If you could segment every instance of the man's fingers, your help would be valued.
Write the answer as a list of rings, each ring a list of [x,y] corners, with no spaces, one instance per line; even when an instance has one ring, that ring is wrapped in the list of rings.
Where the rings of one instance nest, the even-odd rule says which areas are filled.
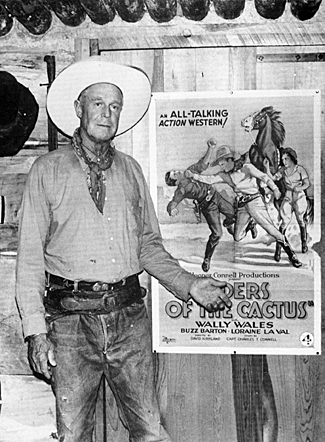
[[[53,350],[51,348],[48,353],[48,361],[51,366],[55,366],[57,365],[56,362]]]
[[[227,287],[227,282],[223,281],[216,280],[212,279],[212,282],[211,282],[214,287],[222,288],[222,289]]]
[[[46,362],[42,361],[41,366],[41,372],[44,376],[45,378],[50,379],[51,379],[51,372],[48,365],[47,360]]]
[[[228,296],[227,295],[226,293],[223,297],[220,297],[223,302],[224,303],[226,307],[231,308],[232,304],[232,303]]]

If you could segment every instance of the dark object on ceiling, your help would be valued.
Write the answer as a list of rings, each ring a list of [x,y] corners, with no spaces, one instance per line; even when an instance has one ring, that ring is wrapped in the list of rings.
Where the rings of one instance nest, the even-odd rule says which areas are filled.
[[[148,12],[151,18],[155,21],[159,23],[169,22],[171,20],[176,16],[177,12],[177,0],[144,0],[147,7]]]
[[[230,20],[238,18],[244,10],[245,6],[245,0],[234,0],[230,2],[229,0],[213,0],[214,5],[216,13],[221,17],[227,20]]]
[[[8,11],[3,4],[0,3],[0,37],[5,35],[8,34],[13,26],[13,19],[11,15],[10,15]]]
[[[13,75],[5,71],[0,71],[0,157],[13,156],[19,152],[31,134],[35,126],[38,115],[39,107],[32,93],[27,88],[17,81]]]
[[[293,15],[297,18],[302,21],[308,20],[314,16],[318,10],[321,4],[322,0],[291,0],[291,11]]]
[[[286,1],[287,0],[255,0],[255,6],[257,11],[262,17],[272,19],[276,19],[280,17],[283,13],[285,9]]]
[[[53,13],[67,26],[76,27],[82,24],[87,16],[96,24],[104,25],[112,21],[118,14],[123,21],[134,23],[140,21],[147,12],[154,22],[163,23],[170,22],[176,15],[183,15],[186,19],[198,22],[204,19],[209,13],[213,13],[213,9],[218,16],[226,20],[233,20],[239,17],[245,9],[245,4],[249,1],[254,1],[257,13],[264,18],[272,20],[279,18],[283,14],[286,4],[290,2],[290,9],[294,17],[302,21],[311,19],[317,12],[323,0],[0,0],[0,37],[7,35],[13,27],[14,19],[18,21],[33,35],[43,35],[50,29]]]
[[[52,16],[50,11],[43,6],[42,2],[33,0],[22,1],[20,0],[1,0],[1,5],[6,9],[8,13],[10,18],[14,17],[32,34],[37,35],[41,35],[47,32],[51,26],[52,20]]]
[[[209,11],[209,5],[210,1],[208,0],[178,0],[182,10],[183,16],[190,20],[196,21],[200,21],[205,18]]]

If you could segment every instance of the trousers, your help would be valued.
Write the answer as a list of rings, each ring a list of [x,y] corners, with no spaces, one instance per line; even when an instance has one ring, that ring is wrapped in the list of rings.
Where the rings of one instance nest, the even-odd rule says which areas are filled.
[[[57,429],[59,442],[92,442],[95,421],[94,417],[98,388],[104,375],[116,399],[122,422],[128,430],[130,442],[170,442],[170,438],[161,424],[154,379],[154,363],[151,342],[151,331],[145,303],[135,303],[118,311],[103,315],[79,314],[62,317],[49,324],[49,338],[54,346],[54,352],[57,364],[52,370],[52,385],[56,400]]]
[[[261,196],[253,200],[238,209],[237,214],[235,226],[234,240],[238,242],[239,241],[244,238],[247,232],[247,227],[251,219],[251,218],[269,234],[277,240],[283,241],[284,237],[282,233],[277,229],[272,220],[268,212],[265,204]]]

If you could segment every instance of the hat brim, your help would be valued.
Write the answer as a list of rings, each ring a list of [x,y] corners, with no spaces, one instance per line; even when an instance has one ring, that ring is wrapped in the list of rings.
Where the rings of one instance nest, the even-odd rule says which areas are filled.
[[[34,96],[29,89],[20,83],[18,83],[20,90],[20,96],[17,115],[15,121],[6,126],[0,127],[0,157],[13,156],[17,154],[23,147],[25,143],[34,129],[37,121],[39,110],[39,106]]]
[[[240,158],[240,155],[236,152],[233,151],[232,153],[228,153],[221,156],[216,160],[218,163],[222,160],[225,160],[229,158],[234,158],[234,160],[236,160]]]
[[[82,91],[93,84],[100,83],[108,83],[116,85],[123,92],[123,108],[120,117],[119,125],[116,136],[126,132],[136,125],[143,117],[148,110],[151,98],[151,85],[147,76],[141,69],[130,66],[116,64],[94,57],[89,58],[89,59],[74,63],[66,68],[56,77],[49,90],[47,98],[47,110],[50,118],[57,128],[67,136],[72,137],[75,130],[80,124],[80,120],[76,115],[74,103]]]

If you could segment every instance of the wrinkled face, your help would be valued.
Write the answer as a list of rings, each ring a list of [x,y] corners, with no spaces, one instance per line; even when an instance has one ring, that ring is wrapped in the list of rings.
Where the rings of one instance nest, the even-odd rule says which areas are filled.
[[[220,159],[218,163],[222,171],[226,172],[230,172],[234,167],[234,160],[232,158],[228,158],[226,159]]]
[[[80,121],[80,126],[83,131],[91,141],[99,143],[111,140],[115,135],[117,131],[119,122],[120,114],[122,110],[123,102],[123,98],[121,90],[115,85],[107,83],[99,83],[90,86],[82,92],[78,100],[75,101],[75,107],[76,113]]]
[[[294,163],[289,155],[285,154],[283,154],[282,159],[283,163],[285,167],[289,167],[293,165]]]

